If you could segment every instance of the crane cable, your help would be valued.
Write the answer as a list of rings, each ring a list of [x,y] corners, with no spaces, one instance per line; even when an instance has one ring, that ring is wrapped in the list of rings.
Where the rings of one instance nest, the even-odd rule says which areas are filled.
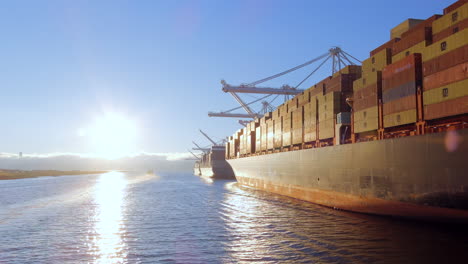
[[[329,56],[329,53],[328,52],[320,56],[302,64],[287,70],[282,72],[263,79],[247,84],[247,86],[254,86],[256,85],[267,81],[281,76],[287,74],[291,72],[299,69],[311,64],[328,56]]]
[[[267,95],[251,102],[244,105],[250,105],[266,98],[270,97],[273,94],[268,94],[270,95]],[[237,110],[241,108],[243,108],[243,106],[241,106],[225,111],[223,111],[223,113],[227,113],[232,111]]]

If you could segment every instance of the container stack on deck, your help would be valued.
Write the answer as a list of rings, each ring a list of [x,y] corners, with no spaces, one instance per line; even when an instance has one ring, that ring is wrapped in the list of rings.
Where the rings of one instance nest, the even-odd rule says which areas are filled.
[[[319,82],[258,120],[252,122],[229,138],[226,153],[227,158],[235,158],[247,156],[349,143],[439,132],[453,129],[468,128],[468,0],[460,0],[445,9],[443,15],[434,15],[425,20],[408,19],[391,30],[390,34],[391,40],[370,52],[370,57],[362,62],[362,66],[348,66]],[[346,102],[346,99],[351,99],[352,110]]]

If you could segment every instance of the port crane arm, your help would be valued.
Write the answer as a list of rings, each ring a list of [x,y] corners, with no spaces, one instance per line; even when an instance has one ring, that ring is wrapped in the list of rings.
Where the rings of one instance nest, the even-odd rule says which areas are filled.
[[[238,113],[218,112],[208,112],[208,116],[211,117],[225,117],[242,118],[255,118],[248,114]]]
[[[280,89],[276,88],[264,87],[254,87],[245,85],[241,85],[237,86],[228,84],[225,80],[222,80],[221,83],[223,86],[222,90],[225,92],[245,93],[258,94],[270,94],[268,95],[276,94],[291,95],[295,95],[299,94],[303,92],[303,90],[299,90],[294,88],[287,85],[283,85]]]
[[[199,128],[200,133],[204,136],[215,146],[217,146],[217,143],[214,141],[205,133],[200,129]]]
[[[209,152],[211,150],[208,148],[203,148],[199,146],[199,145],[192,141],[192,143],[198,148],[192,148],[193,150],[197,150],[205,152]]]
[[[248,114],[239,114],[229,113],[234,109],[218,113],[209,111],[208,116],[213,117],[226,117],[249,118],[257,118],[269,111],[273,110],[271,103],[280,95],[284,95],[286,101],[288,100],[290,95],[296,95],[301,93],[304,91],[297,88],[301,85],[323,66],[327,61],[332,60],[332,74],[340,70],[343,66],[354,65],[350,58],[354,59],[355,61],[362,62],[336,46],[329,49],[328,52],[304,63],[284,71],[248,84],[234,85],[230,85],[224,80],[221,81],[223,91],[232,95],[241,106],[235,109],[243,108]],[[284,85],[280,88],[262,87],[256,87],[256,85],[279,77],[297,70],[300,69],[320,60],[322,60],[319,66],[315,68],[312,72],[295,87]],[[265,101],[261,103],[263,106],[262,110],[256,113],[249,107],[249,105],[262,99],[246,104],[236,93],[265,94],[268,96],[276,94],[277,96],[269,103]],[[244,124],[244,121],[240,121],[239,124]]]
[[[253,118],[257,117],[257,113],[254,113],[250,107],[235,93],[234,92],[230,92],[230,93],[248,114]]]

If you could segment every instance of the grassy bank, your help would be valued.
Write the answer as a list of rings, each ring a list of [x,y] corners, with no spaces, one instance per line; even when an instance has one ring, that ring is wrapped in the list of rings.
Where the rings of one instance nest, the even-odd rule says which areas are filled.
[[[20,179],[27,178],[32,178],[46,176],[58,176],[71,175],[94,174],[99,174],[107,172],[105,171],[81,171],[77,170],[69,171],[47,170],[4,170],[0,169],[0,180]]]

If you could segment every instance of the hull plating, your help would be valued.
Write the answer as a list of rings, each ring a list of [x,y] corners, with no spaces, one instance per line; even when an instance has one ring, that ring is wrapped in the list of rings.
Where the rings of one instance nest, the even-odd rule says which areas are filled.
[[[245,185],[289,196],[327,206],[357,212],[432,220],[468,222],[468,130],[392,139],[286,152],[227,160],[233,169],[239,183]]]

